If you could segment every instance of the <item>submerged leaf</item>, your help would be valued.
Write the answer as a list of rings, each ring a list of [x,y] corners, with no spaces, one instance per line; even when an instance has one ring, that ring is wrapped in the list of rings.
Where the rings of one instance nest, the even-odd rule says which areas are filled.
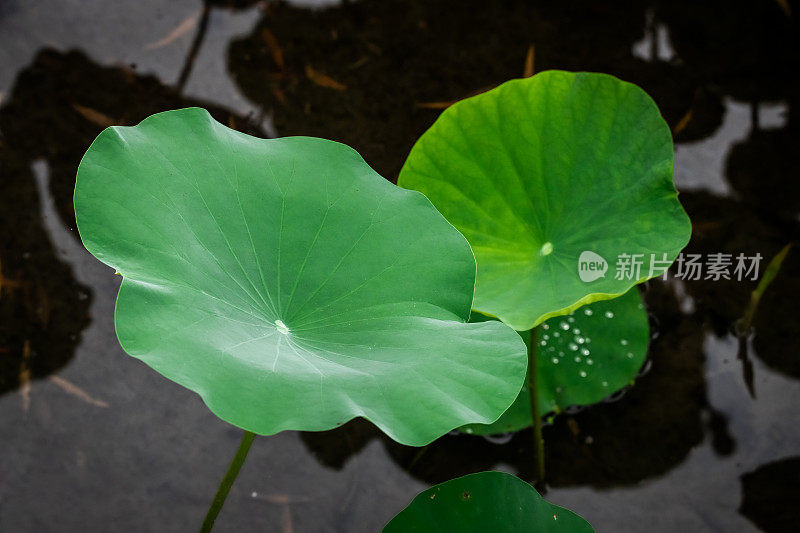
[[[315,69],[309,65],[306,65],[305,69],[306,77],[319,86],[340,91],[348,90],[346,85]]]
[[[486,533],[520,533],[525,532],[550,533],[594,533],[592,526],[578,515],[564,508],[551,504],[542,498],[531,485],[512,475],[501,472],[490,471],[468,475],[442,483],[422,492],[402,511],[385,526],[383,533],[435,532]]]
[[[206,111],[194,108],[155,114],[137,126],[108,128],[95,140],[80,165],[74,200],[80,235],[89,252],[124,275],[114,318],[121,347],[169,378],[197,392],[213,412],[230,423],[262,435],[287,430],[327,430],[363,415],[400,443],[422,446],[463,423],[493,421],[509,406],[521,388],[526,366],[524,344],[511,329],[498,323],[468,324],[476,266],[467,242],[420,193],[400,189],[378,176],[353,149],[332,141],[301,137],[264,140],[238,133],[214,121]]]
[[[399,176],[399,185],[425,193],[435,205],[470,241],[478,263],[474,309],[496,317],[519,331],[527,330],[551,317],[565,314],[587,303],[619,296],[636,284],[663,272],[687,243],[690,235],[690,221],[679,203],[672,179],[673,150],[670,130],[651,98],[636,86],[605,74],[546,71],[525,79],[510,81],[495,89],[460,102],[445,110],[414,146]],[[583,279],[579,274],[579,259],[588,269]],[[631,268],[619,266],[619,258],[630,264]]]

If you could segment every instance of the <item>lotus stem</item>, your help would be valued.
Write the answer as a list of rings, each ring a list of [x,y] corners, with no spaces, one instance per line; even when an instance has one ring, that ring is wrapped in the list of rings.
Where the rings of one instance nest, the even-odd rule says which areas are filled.
[[[540,414],[537,381],[538,326],[530,330],[530,339],[528,351],[528,384],[530,403],[530,407],[533,425],[534,448],[536,455],[535,459],[536,463],[535,478],[534,486],[541,492],[545,489],[545,467],[544,444],[542,433],[542,418]]]
[[[245,431],[236,453],[227,471],[220,484],[216,494],[206,516],[200,531],[202,533],[209,533],[212,529],[215,521],[224,504],[228,494],[239,473],[240,470],[246,458],[255,436],[255,434],[249,431]]]

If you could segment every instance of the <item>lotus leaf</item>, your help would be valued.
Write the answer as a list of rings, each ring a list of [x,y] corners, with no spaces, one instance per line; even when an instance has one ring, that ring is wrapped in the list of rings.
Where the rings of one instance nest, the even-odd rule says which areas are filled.
[[[399,176],[399,185],[425,193],[444,216],[467,237],[476,256],[478,269],[474,309],[497,318],[522,332],[552,317],[567,313],[585,304],[622,295],[634,285],[664,272],[690,238],[690,223],[673,186],[673,149],[671,132],[652,99],[641,88],[605,74],[546,71],[529,78],[509,81],[494,89],[449,106],[415,144]],[[579,275],[579,264],[587,270]]]
[[[590,405],[600,401],[632,383],[641,369],[646,357],[649,340],[648,318],[638,288],[633,288],[617,299],[599,301],[585,306],[565,316],[552,318],[541,325],[537,336],[537,390],[541,415],[561,411],[568,407]],[[513,405],[496,422],[489,424],[471,424],[460,429],[468,433],[481,434],[502,434],[532,426],[532,419],[528,387],[526,383]],[[531,342],[529,332],[523,332],[521,336],[527,343]]]
[[[468,475],[442,483],[424,491],[415,497],[409,506],[392,519],[383,529],[383,533],[469,532],[518,533],[525,532],[548,533],[594,533],[591,525],[575,513],[546,502],[531,485],[510,474],[490,471]]]
[[[398,442],[420,446],[465,423],[494,421],[514,401],[525,379],[525,345],[514,331],[499,323],[468,324],[476,267],[467,240],[439,214],[422,194],[398,188],[376,174],[352,148],[328,140],[298,137],[263,140],[236,132],[214,121],[204,109],[192,108],[155,114],[136,126],[106,128],[92,144],[79,166],[75,197],[78,228],[87,250],[123,275],[115,312],[115,326],[122,349],[172,380],[198,393],[215,415],[243,429],[266,435],[285,430],[328,430],[358,415],[369,419]]]

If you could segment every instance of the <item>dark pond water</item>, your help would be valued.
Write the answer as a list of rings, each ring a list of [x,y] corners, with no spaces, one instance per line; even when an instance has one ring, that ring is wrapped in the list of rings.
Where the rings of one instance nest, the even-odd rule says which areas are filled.
[[[796,21],[800,2],[763,0],[571,2],[446,0],[274,3],[270,2],[174,0],[0,0],[0,471],[0,532],[196,531],[241,434],[212,415],[196,397],[120,351],[113,329],[112,311],[119,278],[83,250],[75,233],[71,197],[77,162],[95,135],[107,124],[133,124],[155,111],[200,104],[237,129],[260,135],[316,135],[353,145],[382,174],[393,181],[414,140],[436,119],[441,105],[522,75],[528,48],[535,45],[535,70],[554,68],[608,72],[641,85],[655,98],[676,134],[676,183],[695,228],[688,252],[773,255],[800,236],[800,131]],[[652,281],[645,291],[655,330],[647,371],[622,398],[562,416],[545,429],[550,500],[579,512],[600,531],[795,531],[800,518],[800,342],[800,249],[793,249],[759,307],[753,336],[740,343],[730,329],[744,311],[755,281]],[[216,531],[376,532],[419,491],[436,482],[479,470],[499,468],[529,479],[530,434],[492,442],[472,436],[448,436],[421,451],[393,444],[366,423],[355,422],[323,434],[287,432],[257,441],[219,519]]]

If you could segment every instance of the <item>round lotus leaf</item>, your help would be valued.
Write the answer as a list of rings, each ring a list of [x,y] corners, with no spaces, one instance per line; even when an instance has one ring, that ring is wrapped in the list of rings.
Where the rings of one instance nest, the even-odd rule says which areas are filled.
[[[537,334],[537,390],[539,397],[540,415],[561,411],[570,406],[593,405],[634,382],[645,361],[649,342],[649,322],[640,291],[633,287],[623,296],[610,300],[597,301],[572,312],[568,315],[552,318],[539,326]],[[517,399],[498,420],[490,424],[471,424],[459,429],[467,433],[483,435],[500,434],[524,429],[532,425],[529,389],[526,382]],[[530,341],[530,332],[519,333],[528,345]]]
[[[328,140],[299,137],[264,140],[238,133],[214,121],[204,109],[191,108],[153,115],[135,127],[109,127],[96,138],[79,166],[75,197],[77,222],[82,241],[91,253],[123,275],[115,312],[116,331],[122,348],[170,379],[198,393],[216,415],[237,426],[262,435],[287,430],[327,430],[362,415],[400,443],[422,446],[465,422],[492,422],[513,402],[525,378],[525,345],[513,330],[500,324],[468,324],[476,266],[467,241],[443,218],[422,194],[398,188],[377,175],[352,148]]]
[[[638,87],[604,74],[546,71],[529,78],[510,81],[494,89],[459,102],[445,110],[413,148],[398,178],[400,186],[424,192],[443,215],[467,237],[476,256],[478,269],[474,309],[499,318],[517,330],[527,330],[553,316],[562,315],[584,304],[621,295],[634,285],[663,272],[689,241],[691,226],[672,182],[673,152],[671,132],[652,99]]]
[[[578,515],[568,510],[552,504],[543,499],[531,485],[512,475],[501,472],[490,471],[467,475],[442,483],[424,491],[415,497],[411,504],[392,519],[383,529],[383,533],[424,533],[428,532],[493,533],[594,533],[592,526]]]

